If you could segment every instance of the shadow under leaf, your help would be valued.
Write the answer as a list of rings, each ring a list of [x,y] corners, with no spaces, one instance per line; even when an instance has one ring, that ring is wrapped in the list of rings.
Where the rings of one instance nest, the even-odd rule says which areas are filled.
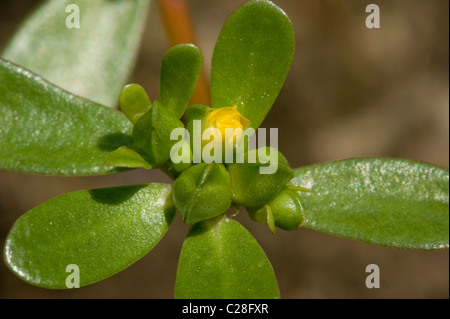
[[[99,189],[95,189],[89,190],[89,192],[93,200],[105,204],[114,205],[118,205],[123,203],[132,197],[141,189],[148,185],[144,184],[142,185],[125,186],[108,188]]]
[[[107,151],[112,151],[117,149],[120,147],[125,146],[129,146],[133,145],[133,139],[131,135],[122,133],[113,133],[102,136],[98,139],[97,146],[100,150]]]

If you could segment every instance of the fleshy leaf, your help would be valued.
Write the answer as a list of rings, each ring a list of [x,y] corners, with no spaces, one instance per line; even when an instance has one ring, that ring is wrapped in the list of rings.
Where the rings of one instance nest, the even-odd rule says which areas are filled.
[[[162,184],[147,184],[141,185],[118,187],[68,193],[52,199],[30,210],[16,221],[7,238],[4,253],[5,262],[13,272],[28,283],[42,287],[62,289],[66,289],[66,279],[69,275],[66,271],[67,265],[74,264],[79,267],[80,285],[84,286],[105,279],[124,269],[145,255],[159,242],[166,232],[173,218],[175,211],[171,198],[171,186]]]
[[[256,128],[260,125],[272,106],[284,82],[293,58],[295,44],[293,27],[289,19],[284,12],[270,1],[260,0],[245,3],[230,16],[223,28],[215,47],[212,61],[211,76],[211,89],[212,107],[217,108],[237,105],[238,111],[244,116],[251,121],[251,127]]]
[[[108,165],[119,167],[136,168],[140,168],[151,169],[152,167],[144,158],[141,154],[130,148],[126,147],[122,147],[118,149],[111,152],[106,156],[105,161]]]
[[[139,47],[141,34],[144,28],[150,0],[119,1],[101,0],[81,0],[75,1],[48,0],[30,15],[14,36],[4,51],[2,56],[38,74],[53,83],[75,94],[110,107],[117,106],[119,94],[133,68]],[[70,27],[76,20],[76,9],[68,4],[76,4],[79,9],[80,28],[67,28],[66,21]]]
[[[344,160],[295,169],[296,177],[290,182],[294,185],[312,188],[312,193],[299,193],[305,209],[306,227],[334,235],[368,243],[391,247],[428,250],[449,248],[449,171],[433,165],[400,159],[377,158],[367,159],[362,158]]]
[[[137,84],[129,84],[124,87],[120,94],[119,101],[120,108],[122,111],[133,124],[145,113],[149,110],[151,106],[151,102],[148,96],[143,87]]]
[[[161,102],[172,111],[177,118],[181,118],[193,94],[199,78],[202,68],[203,59],[200,51],[194,44],[180,44],[169,49],[165,54],[161,62],[160,95]]]
[[[104,159],[109,152],[122,146],[131,145],[132,141],[131,133],[132,125],[122,113],[78,97],[50,84],[40,77],[7,61],[0,59],[0,169],[24,173],[77,176],[90,175],[100,175],[119,171],[113,167],[105,164]]]
[[[195,224],[191,229],[183,245],[178,265],[175,287],[175,297],[179,299],[257,299],[279,298],[277,282],[271,265],[265,254],[253,236],[240,224],[236,221],[223,216],[220,216],[210,220]]]
[[[134,126],[132,134],[135,142],[135,146],[141,149],[147,155],[153,165],[154,164],[163,163],[169,160],[171,149],[177,141],[170,139],[172,131],[177,128],[184,128],[183,123],[175,117],[173,113],[169,110],[160,101],[154,101],[152,107],[143,115],[139,119]]]

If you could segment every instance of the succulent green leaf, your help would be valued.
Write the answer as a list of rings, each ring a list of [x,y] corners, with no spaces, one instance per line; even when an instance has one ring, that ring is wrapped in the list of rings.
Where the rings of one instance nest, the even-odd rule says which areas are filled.
[[[140,185],[81,191],[65,194],[50,200],[30,210],[17,220],[7,237],[4,252],[4,258],[7,265],[15,274],[28,283],[45,288],[66,289],[66,278],[71,274],[66,272],[67,265],[78,265],[79,271],[80,287],[105,279],[126,268],[149,252],[164,236],[173,218],[175,210],[171,200],[171,186],[161,184],[146,184]]]
[[[7,61],[0,59],[0,169],[24,173],[76,176],[89,175],[100,175],[119,171],[113,167],[105,164],[104,159],[109,152],[123,146],[132,144],[131,132],[132,126],[122,113],[73,95],[49,83],[40,77]]]
[[[194,44],[181,44],[173,47],[168,50],[163,57],[161,65],[160,84],[160,98],[162,103],[172,111],[177,118],[181,118],[195,90],[202,68],[203,59],[200,51]]]
[[[3,57],[36,73],[53,83],[75,94],[110,107],[117,106],[118,96],[133,68],[139,47],[141,35],[144,28],[150,0],[117,1],[103,0],[79,0],[75,2],[70,0],[47,0],[27,18],[3,52]],[[79,28],[73,27],[77,19],[77,11],[79,15]]]
[[[258,149],[253,149],[244,154],[244,163],[231,163],[227,165],[227,169],[230,175],[233,195],[233,203],[240,206],[259,208],[267,203],[283,189],[286,184],[294,177],[294,172],[283,155],[277,149],[270,147],[262,147]]]
[[[256,128],[260,125],[272,106],[284,82],[293,58],[295,44],[293,27],[287,15],[278,7],[270,1],[259,0],[246,3],[239,8],[229,17],[222,30],[215,47],[212,60],[211,75],[211,96],[213,108],[228,107],[236,105],[239,112],[251,121],[251,127]]]
[[[149,158],[152,164],[163,163],[167,162],[169,160],[172,147],[178,142],[175,140],[171,140],[171,134],[174,129],[179,128],[184,128],[183,123],[175,117],[171,111],[158,101],[154,101],[152,107],[143,115],[138,119],[133,129],[133,138],[135,142],[135,146],[143,150],[144,152]]]
[[[151,102],[148,96],[143,87],[137,84],[127,84],[123,89],[120,94],[119,101],[120,108],[127,117],[131,122],[133,124],[145,113],[149,110],[151,106]]]
[[[253,236],[240,224],[236,221],[220,215],[214,219],[195,224],[191,229],[183,245],[178,265],[175,287],[175,298],[182,299],[270,299],[279,298],[277,282],[271,265],[265,254]]]
[[[369,159],[361,158],[314,165],[296,169],[292,184],[313,189],[310,193],[299,193],[303,204],[306,221],[305,226],[330,234],[372,244],[401,248],[428,250],[449,248],[449,171],[433,165],[400,159],[375,158]]]
[[[105,161],[108,165],[119,167],[136,168],[140,168],[151,169],[152,167],[145,159],[141,154],[131,148],[126,147],[122,147],[118,149],[111,152],[106,156]]]
[[[177,208],[183,221],[188,224],[192,224],[215,217],[227,211],[231,204],[232,197],[230,181],[230,177],[223,164],[213,163],[200,163],[189,168],[181,173],[174,183],[174,201]]]
[[[206,119],[211,110],[211,108],[205,105],[197,104],[192,104],[194,105],[189,105],[189,106],[186,111],[186,116],[187,122],[186,127],[190,133],[192,136],[193,134],[193,121],[196,120],[200,120],[203,128],[206,121]]]

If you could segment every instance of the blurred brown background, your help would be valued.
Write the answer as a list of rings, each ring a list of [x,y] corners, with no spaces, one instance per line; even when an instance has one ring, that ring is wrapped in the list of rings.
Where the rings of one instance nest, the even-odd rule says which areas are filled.
[[[297,46],[292,68],[277,101],[262,126],[279,128],[279,147],[293,167],[350,157],[367,156],[399,157],[428,162],[449,168],[449,53],[449,1],[397,0],[393,1],[277,0],[277,4],[284,9],[294,24]],[[237,218],[252,232],[272,262],[283,298],[449,298],[449,251],[435,252],[406,251],[373,246],[333,237],[307,229],[290,232],[279,231],[273,236],[264,225],[253,223],[243,211]],[[28,285],[17,278],[1,262],[0,267],[0,298],[172,298],[178,257],[188,227],[177,217],[168,233],[154,250],[126,270],[108,279],[84,288],[65,291],[46,290]],[[0,171],[0,241],[2,246],[9,230],[20,215],[42,202],[61,194],[76,190],[156,181],[169,182],[168,178],[158,171],[134,171],[106,177],[72,178],[29,176]],[[160,60],[168,44],[155,0],[151,8],[136,68],[130,81],[142,84],[154,100],[158,98]],[[215,41],[226,18],[244,0],[190,0],[199,45],[204,54],[207,74]],[[19,25],[38,1],[6,0],[0,2],[0,50]],[[365,285],[365,266],[372,263],[379,264],[381,271],[381,289],[367,289]],[[381,29],[367,29],[365,8],[368,3],[377,3],[381,11]]]

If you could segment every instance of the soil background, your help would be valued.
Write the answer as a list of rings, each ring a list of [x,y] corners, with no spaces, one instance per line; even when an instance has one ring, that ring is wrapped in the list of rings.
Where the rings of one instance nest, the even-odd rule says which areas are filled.
[[[449,168],[449,4],[447,0],[346,1],[328,0],[276,0],[277,4],[284,9],[292,21],[296,32],[296,52],[292,67],[280,95],[261,127],[279,128],[279,148],[293,167],[353,157],[398,157],[427,162]],[[236,217],[255,236],[271,261],[277,277],[282,298],[449,298],[449,251],[429,252],[401,250],[374,246],[334,237],[307,229],[290,232],[279,231],[273,236],[265,225],[253,223],[244,211]],[[155,249],[130,267],[106,280],[83,288],[64,291],[48,290],[25,284],[0,262],[0,298],[172,298],[178,257],[188,228],[177,216],[169,231]],[[66,178],[24,175],[0,171],[0,242],[2,246],[15,220],[29,209],[55,196],[76,190],[152,182],[171,182],[162,172],[138,170],[105,177]],[[169,44],[160,18],[157,1],[152,2],[135,71],[128,82],[141,83],[153,99],[158,99],[160,61]],[[190,0],[190,5],[199,45],[205,57],[205,68],[208,75],[215,41],[228,15],[244,1],[240,0]],[[20,23],[38,5],[38,1],[24,0],[2,0],[0,4],[0,50],[4,47]],[[377,3],[381,11],[381,29],[367,29],[365,8],[368,3]],[[366,264],[378,264],[381,272],[381,288],[369,289],[365,287]]]

